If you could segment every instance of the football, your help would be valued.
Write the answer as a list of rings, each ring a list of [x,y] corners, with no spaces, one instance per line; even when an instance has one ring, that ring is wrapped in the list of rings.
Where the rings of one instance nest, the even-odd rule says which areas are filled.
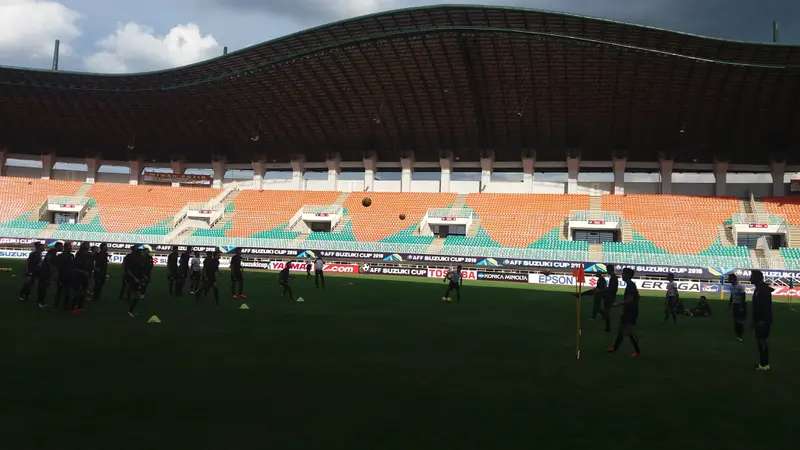
[[[362,199],[362,204],[364,207],[368,207],[371,206],[372,201],[371,200],[369,197],[366,197]]]
[[[400,220],[404,220],[406,219],[406,215],[404,214],[400,214],[399,217]]]

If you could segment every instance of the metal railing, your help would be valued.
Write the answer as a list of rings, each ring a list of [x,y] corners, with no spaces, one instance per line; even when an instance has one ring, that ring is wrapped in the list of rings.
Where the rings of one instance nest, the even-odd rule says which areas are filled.
[[[466,219],[471,218],[474,214],[471,209],[463,208],[430,208],[426,211],[429,218],[459,218]]]
[[[607,222],[618,222],[622,221],[622,213],[615,211],[602,211],[580,210],[574,210],[570,212],[569,219],[571,221],[577,221],[600,220]]]
[[[89,200],[88,197],[66,196],[49,196],[47,202],[48,204],[69,205],[73,205],[81,207],[86,204],[87,204]]]
[[[334,215],[339,214],[343,212],[343,207],[339,205],[304,205],[302,208],[302,214],[325,214]]]

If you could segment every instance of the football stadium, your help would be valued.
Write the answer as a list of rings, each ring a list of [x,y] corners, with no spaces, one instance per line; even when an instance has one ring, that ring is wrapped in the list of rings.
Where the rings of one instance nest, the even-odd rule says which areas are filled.
[[[158,72],[110,75],[0,67],[0,285],[6,292],[0,328],[4,336],[4,449],[184,448],[369,449],[665,448],[794,448],[798,408],[797,379],[800,363],[800,306],[795,308],[800,259],[800,46],[729,41],[580,16],[516,8],[445,5],[384,12],[317,27],[189,66]]]

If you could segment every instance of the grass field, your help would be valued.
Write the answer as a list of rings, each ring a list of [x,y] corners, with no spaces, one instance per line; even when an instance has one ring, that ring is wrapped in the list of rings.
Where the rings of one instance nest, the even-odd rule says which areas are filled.
[[[734,339],[726,305],[715,300],[713,319],[681,317],[678,327],[661,325],[661,293],[642,299],[639,332],[644,357],[631,359],[629,341],[615,356],[604,353],[614,337],[602,331],[602,321],[584,323],[582,360],[575,361],[575,301],[566,291],[534,289],[530,286],[467,282],[460,305],[437,302],[445,286],[438,281],[366,277],[329,277],[326,291],[318,291],[302,275],[292,281],[298,294],[307,299],[302,305],[279,297],[275,273],[247,273],[248,311],[239,311],[223,274],[222,305],[167,297],[163,271],[157,269],[154,283],[135,320],[117,300],[118,278],[110,279],[103,302],[87,304],[87,314],[70,316],[17,301],[20,278],[0,272],[0,286],[6,294],[0,321],[2,338],[0,440],[3,449],[297,449],[354,450],[592,448],[637,449],[796,449],[800,391],[800,314],[790,313],[786,304],[776,304],[771,353],[774,371],[756,374],[757,351],[750,333],[743,344]],[[145,323],[153,311],[164,321],[160,324]],[[5,261],[0,264],[20,272],[21,263]],[[585,300],[583,315],[587,319],[590,304]]]

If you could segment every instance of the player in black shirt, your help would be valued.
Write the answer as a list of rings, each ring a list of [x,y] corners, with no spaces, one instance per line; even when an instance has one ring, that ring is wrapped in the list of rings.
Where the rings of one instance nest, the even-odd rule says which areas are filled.
[[[601,272],[597,272],[595,275],[597,278],[597,284],[595,288],[577,294],[573,294],[577,297],[590,294],[594,294],[592,313],[590,320],[595,320],[598,313],[602,314],[603,308],[603,301],[605,297],[603,292],[607,287],[607,283]]]
[[[107,279],[107,272],[109,256],[107,252],[107,244],[102,243],[99,248],[99,252],[94,257],[94,277],[93,300],[98,301],[100,300],[103,288]]]
[[[152,277],[152,271],[154,266],[153,259],[151,252],[151,247],[148,245],[143,245],[141,248],[142,254],[142,258],[141,262],[142,266],[142,275],[140,287],[140,292],[142,298],[146,292]]]
[[[20,293],[19,301],[26,301],[30,299],[33,286],[40,274],[42,259],[42,255],[43,247],[41,242],[35,242],[33,251],[28,256],[25,267],[23,284]]]
[[[245,299],[248,297],[243,294],[243,270],[241,264],[241,248],[236,248],[234,255],[231,260],[231,291],[234,299],[238,298]],[[237,295],[236,286],[238,282],[238,293]]]
[[[94,268],[94,256],[90,252],[90,248],[88,242],[83,242],[80,246],[78,251],[75,256],[74,263],[75,269],[72,288],[74,289],[74,293],[72,297],[71,310],[77,313],[83,312],[83,303],[88,293],[90,278]]]
[[[127,287],[127,299],[131,303],[127,314],[132,318],[137,316],[135,310],[139,301],[143,296],[142,290],[145,283],[144,276],[146,268],[145,266],[146,262],[139,247],[135,247],[132,252],[126,255],[127,262],[124,261],[126,279],[125,284]]]
[[[122,266],[122,280],[121,287],[119,295],[119,301],[123,301],[124,294],[128,300],[130,297],[130,290],[127,283],[130,278],[128,275],[127,263],[133,258],[136,257],[138,250],[138,245],[131,245],[130,252],[123,257]]]
[[[173,246],[171,252],[168,257],[167,262],[167,269],[168,291],[170,296],[175,295],[176,290],[174,286],[178,283],[179,275],[179,268],[178,264],[179,256],[179,250],[178,246]]]
[[[49,249],[45,255],[40,268],[40,272],[38,277],[37,294],[38,306],[41,308],[47,308],[47,303],[46,296],[53,277],[57,271],[56,263],[58,254],[63,250],[63,242],[57,242],[54,246]]]
[[[618,289],[618,278],[615,273],[615,266],[609,263],[606,268],[609,277],[607,285],[604,289],[598,289],[596,294],[602,295],[603,303],[603,308],[599,311],[605,321],[605,331],[610,333],[611,327],[610,321],[611,317],[611,311],[616,300]]]
[[[625,334],[629,337],[635,351],[632,355],[634,358],[640,356],[640,350],[638,338],[635,332],[635,327],[638,316],[639,293],[636,285],[632,279],[634,275],[634,270],[630,268],[625,268],[622,275],[626,285],[623,302],[623,311],[620,322],[619,330],[613,347],[606,350],[610,353],[614,353],[619,349]]]
[[[217,280],[217,276],[219,269],[219,252],[214,253],[208,252],[203,264],[202,274],[203,280],[203,286],[202,291],[204,296],[207,296],[209,292],[213,289],[215,302],[218,306],[219,302],[219,292],[216,284]],[[199,301],[201,291],[199,288],[196,294],[196,302]]]
[[[63,245],[63,251],[56,257],[57,277],[57,286],[55,298],[55,303],[54,307],[57,309],[61,306],[65,310],[69,309],[71,292],[74,278],[75,266],[71,243],[68,242]]]
[[[189,276],[189,269],[190,261],[192,257],[192,248],[188,247],[186,251],[181,254],[179,259],[178,276],[177,281],[176,279],[174,294],[181,297],[185,283]]]
[[[285,267],[280,271],[279,276],[279,286],[283,287],[282,298],[288,292],[290,300],[294,300],[293,292],[289,283],[289,279],[292,277],[290,273],[292,261],[287,261]]]
[[[754,269],[751,273],[751,282],[755,287],[751,302],[753,311],[752,318],[752,328],[754,329],[759,351],[759,363],[756,367],[757,370],[764,371],[770,371],[768,340],[773,322],[772,307],[772,293],[774,289],[767,285],[764,281],[764,277],[762,272]]]

